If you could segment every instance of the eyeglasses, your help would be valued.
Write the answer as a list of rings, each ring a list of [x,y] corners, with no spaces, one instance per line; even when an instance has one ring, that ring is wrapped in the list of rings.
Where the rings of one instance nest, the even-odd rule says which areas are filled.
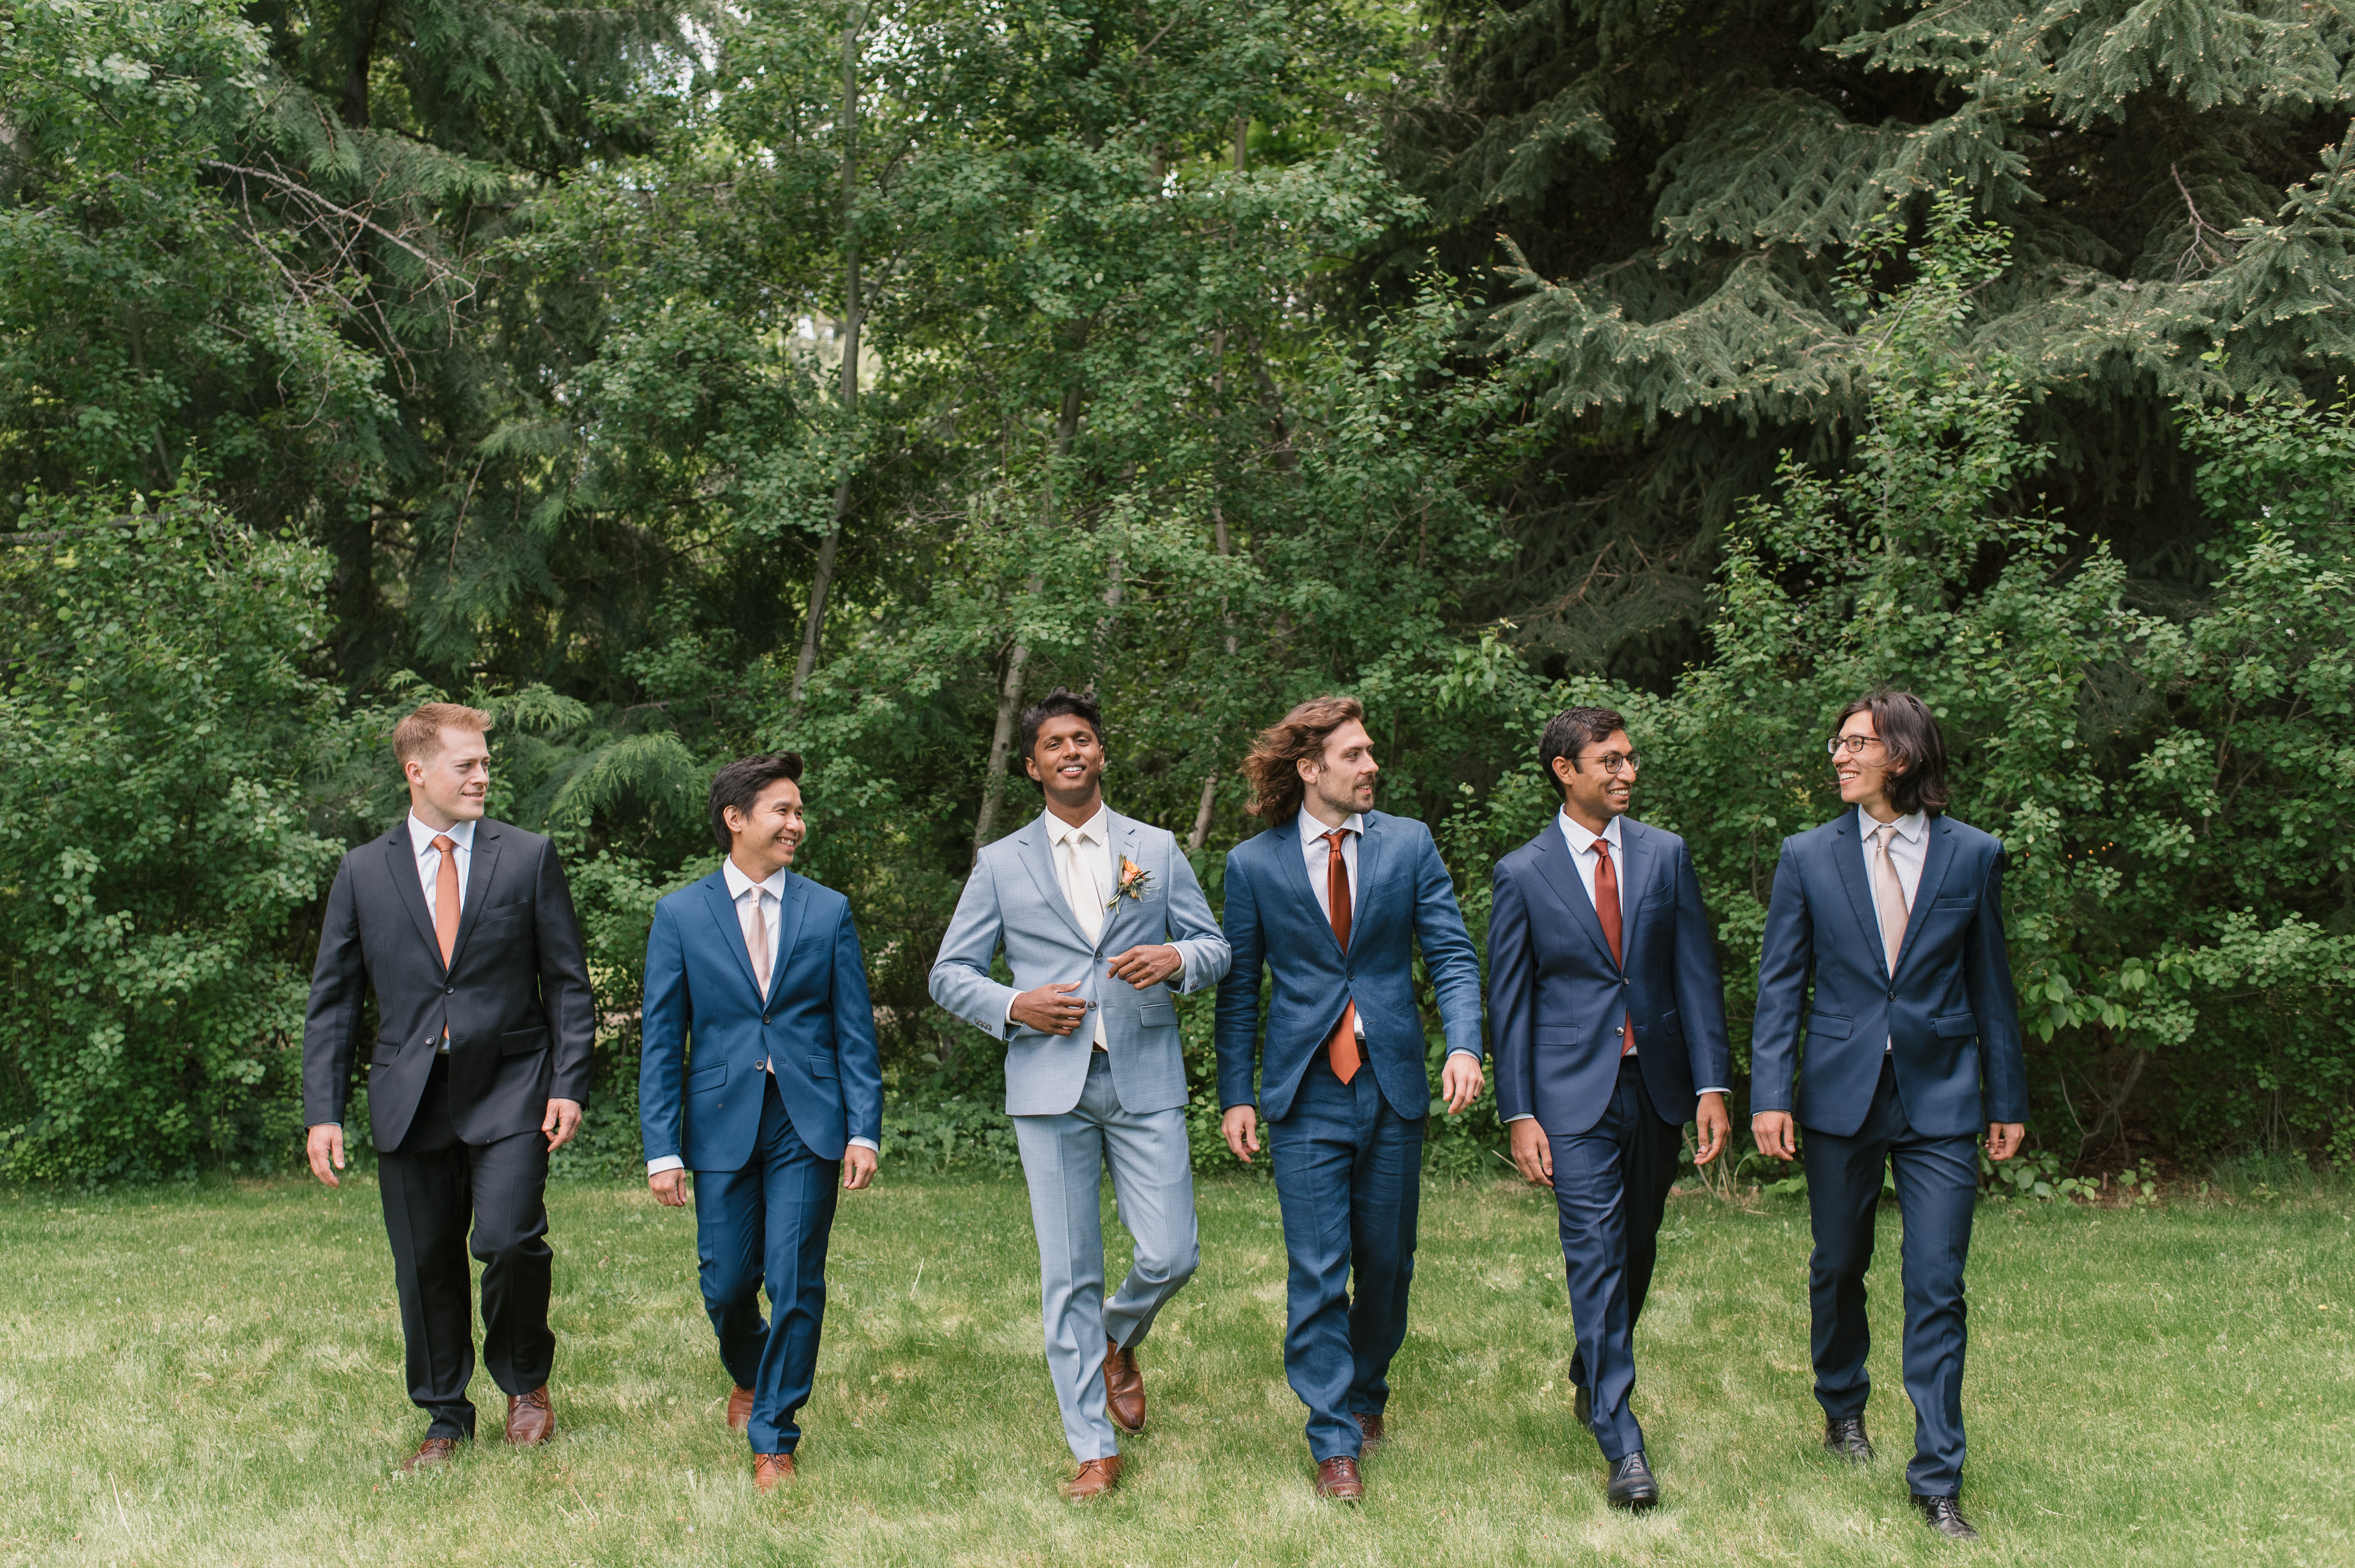
[[[1836,758],[1844,752],[1852,756],[1860,754],[1868,745],[1878,745],[1881,743],[1880,737],[1870,735],[1844,735],[1833,737],[1827,741],[1827,752]]]
[[[1639,771],[1641,763],[1640,754],[1634,752],[1623,754],[1614,752],[1605,754],[1599,758],[1585,759],[1598,763],[1606,774],[1615,776],[1623,772],[1633,773]]]

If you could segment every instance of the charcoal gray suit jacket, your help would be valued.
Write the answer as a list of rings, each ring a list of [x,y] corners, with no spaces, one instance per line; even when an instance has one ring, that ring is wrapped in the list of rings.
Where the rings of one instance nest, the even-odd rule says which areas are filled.
[[[378,1149],[396,1148],[410,1127],[446,1028],[450,1043],[449,1089],[452,1119],[461,1141],[481,1145],[541,1126],[549,1097],[583,1101],[587,1091],[596,1019],[583,947],[558,853],[546,837],[486,817],[476,824],[468,880],[450,965],[442,964],[404,816],[389,834],[346,852],[331,886],[304,1026],[304,1093],[305,1125],[343,1121],[369,990],[378,1004],[368,1083],[372,1138]]]

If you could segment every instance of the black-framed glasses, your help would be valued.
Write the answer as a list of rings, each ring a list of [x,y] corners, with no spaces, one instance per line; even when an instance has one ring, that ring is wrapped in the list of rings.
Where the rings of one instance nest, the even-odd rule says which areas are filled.
[[[1830,738],[1827,743],[1828,753],[1835,757],[1845,753],[1851,756],[1860,755],[1867,746],[1881,744],[1881,738],[1876,735],[1841,735]]]
[[[1605,754],[1598,758],[1585,759],[1597,763],[1607,775],[1615,776],[1624,772],[1633,773],[1640,770],[1641,763],[1640,753],[1631,752],[1624,754],[1614,752]]]

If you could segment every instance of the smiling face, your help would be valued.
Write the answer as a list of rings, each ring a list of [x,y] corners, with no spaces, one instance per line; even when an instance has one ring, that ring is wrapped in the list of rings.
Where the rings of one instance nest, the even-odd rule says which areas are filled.
[[[1351,815],[1371,810],[1380,767],[1373,757],[1370,738],[1361,721],[1349,719],[1327,735],[1320,760],[1302,760],[1297,765],[1305,785],[1304,808],[1329,827],[1338,826]]]
[[[1040,724],[1025,764],[1031,777],[1039,782],[1050,805],[1062,816],[1083,824],[1100,802],[1104,757],[1101,739],[1092,722],[1077,714],[1052,715]]]
[[[1554,758],[1551,765],[1565,795],[1565,810],[1574,821],[1600,835],[1612,819],[1629,811],[1636,772],[1630,737],[1623,729],[1583,747],[1575,761],[1564,755]],[[1616,760],[1618,772],[1611,772],[1612,761]]]
[[[1847,805],[1862,806],[1876,821],[1894,821],[1900,816],[1888,797],[1889,780],[1903,772],[1902,763],[1893,763],[1886,745],[1878,735],[1872,714],[1867,710],[1851,714],[1841,725],[1838,745],[1831,756],[1841,797]]]
[[[485,813],[489,762],[486,734],[456,726],[442,726],[438,731],[438,750],[427,757],[412,757],[403,765],[411,795],[411,807],[421,821],[440,831],[459,822],[479,820]]]
[[[721,814],[731,837],[730,859],[754,881],[763,881],[791,863],[807,831],[802,795],[795,781],[779,778],[767,784],[755,798],[750,813],[730,805]]]

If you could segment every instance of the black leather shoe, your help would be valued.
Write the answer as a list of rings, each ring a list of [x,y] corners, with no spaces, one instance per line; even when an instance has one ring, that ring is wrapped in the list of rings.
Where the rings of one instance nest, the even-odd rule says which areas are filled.
[[[1638,1511],[1657,1506],[1660,1498],[1659,1488],[1647,1465],[1643,1452],[1636,1449],[1610,1465],[1606,1496],[1611,1506]]]
[[[1956,1497],[1913,1494],[1911,1501],[1930,1529],[1942,1536],[1955,1541],[1977,1541],[1981,1536],[1961,1514]]]
[[[1855,1463],[1867,1463],[1875,1459],[1875,1450],[1866,1432],[1863,1419],[1859,1416],[1849,1418],[1827,1418],[1823,1444],[1825,1449],[1838,1457]]]

